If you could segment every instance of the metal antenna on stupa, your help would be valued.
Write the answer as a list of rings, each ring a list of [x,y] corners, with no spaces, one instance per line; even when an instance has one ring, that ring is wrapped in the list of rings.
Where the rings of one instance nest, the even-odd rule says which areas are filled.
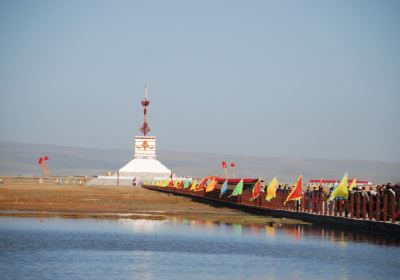
[[[144,121],[142,126],[139,130],[143,133],[144,136],[146,136],[150,130],[150,128],[147,122],[147,106],[149,106],[150,102],[151,101],[147,100],[147,85],[145,85],[144,99],[141,102],[142,106],[144,109]]]

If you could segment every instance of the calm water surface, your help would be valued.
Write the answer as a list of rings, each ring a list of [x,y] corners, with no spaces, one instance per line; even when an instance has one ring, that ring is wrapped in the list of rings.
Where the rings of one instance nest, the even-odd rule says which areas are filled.
[[[322,279],[400,279],[400,245],[397,241],[379,238],[372,236],[328,230],[313,226],[256,226],[244,227],[237,225],[216,224],[175,219],[164,221],[136,220],[119,220],[10,218],[2,217],[0,221],[0,279]]]

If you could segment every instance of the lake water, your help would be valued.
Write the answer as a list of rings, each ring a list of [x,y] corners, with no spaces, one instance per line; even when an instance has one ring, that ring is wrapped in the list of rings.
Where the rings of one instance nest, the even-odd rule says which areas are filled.
[[[400,245],[398,241],[368,235],[329,230],[314,226],[249,226],[216,224],[175,219],[163,221],[139,220],[120,220],[9,218],[3,216],[0,220],[0,279],[280,279],[400,279]]]

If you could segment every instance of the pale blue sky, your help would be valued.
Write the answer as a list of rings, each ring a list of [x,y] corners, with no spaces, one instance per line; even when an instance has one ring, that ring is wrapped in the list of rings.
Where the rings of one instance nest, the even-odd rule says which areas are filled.
[[[399,123],[400,93],[400,1],[217,1],[8,1],[0,0],[0,140],[104,148],[132,149],[132,140],[142,122],[142,111],[140,107],[144,84],[148,84],[151,103],[149,114],[151,134],[158,136],[159,149],[172,150],[304,158],[334,158],[400,161],[400,134]]]

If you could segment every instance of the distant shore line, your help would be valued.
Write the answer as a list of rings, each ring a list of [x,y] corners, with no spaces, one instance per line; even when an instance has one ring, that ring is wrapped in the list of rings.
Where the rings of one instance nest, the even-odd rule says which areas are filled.
[[[136,219],[159,220],[163,220],[168,219],[168,215],[164,215],[152,213],[106,213],[98,212],[94,213],[86,212],[61,212],[43,211],[39,211],[31,210],[33,211],[21,210],[22,211],[16,210],[11,211],[9,210],[0,211],[0,217],[23,217],[46,218],[60,218],[83,219]]]

